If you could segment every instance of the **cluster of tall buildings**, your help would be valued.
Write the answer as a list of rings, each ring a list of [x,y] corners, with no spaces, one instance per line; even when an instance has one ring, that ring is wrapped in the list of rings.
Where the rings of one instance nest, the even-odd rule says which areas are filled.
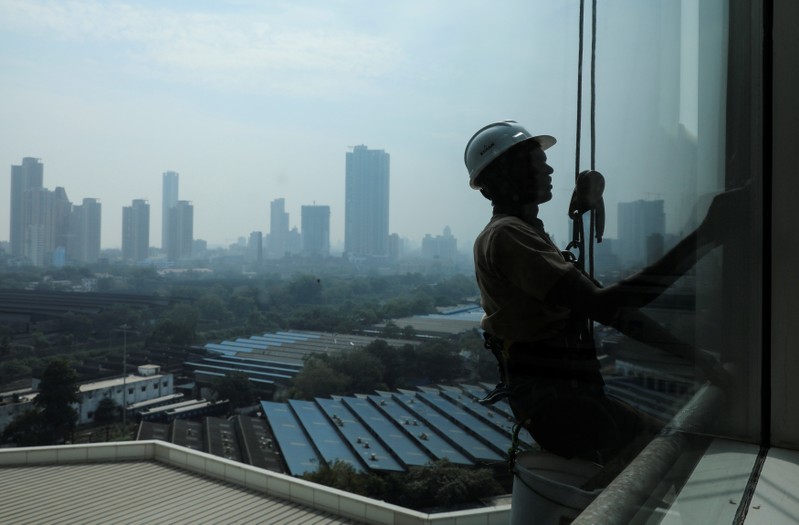
[[[195,217],[192,201],[179,200],[179,174],[173,171],[168,171],[163,174],[162,189],[162,250],[170,261],[177,261],[191,258],[194,238],[193,222]]]
[[[43,187],[43,165],[39,159],[24,158],[21,165],[11,167],[11,186],[10,254],[38,266],[60,266],[69,262],[95,262],[99,258],[102,208],[98,199],[87,198],[80,204],[71,204],[63,187],[52,191]],[[383,258],[392,253],[389,231],[389,156],[384,150],[371,150],[361,144],[346,153],[345,172],[346,195],[345,210],[345,250],[349,258]],[[300,253],[308,256],[323,257],[330,255],[330,231],[331,211],[328,205],[302,205],[301,210],[301,230],[291,228],[284,198],[277,198],[271,202],[269,231],[265,237],[261,232],[253,232],[245,243],[253,258],[281,258],[290,253]],[[194,210],[191,202],[179,199],[179,173],[172,171],[163,172],[162,196],[161,253],[169,262],[191,258],[194,242]],[[122,255],[125,260],[138,262],[151,257],[150,234],[150,203],[144,199],[134,199],[122,212]]]
[[[11,168],[10,236],[10,254],[38,266],[59,266],[71,262],[95,263],[100,255],[102,205],[97,198],[84,198],[80,204],[70,202],[63,187],[51,191],[43,187],[43,163],[37,158],[24,158],[21,164]],[[397,233],[389,234],[389,203],[390,155],[383,150],[374,150],[359,144],[345,155],[344,255],[352,260],[392,258],[400,255],[401,242]],[[268,233],[251,232],[249,240],[241,238],[239,242],[251,261],[282,258],[289,254],[300,254],[312,257],[330,256],[331,206],[314,204],[301,206],[300,228],[291,227],[284,197],[270,202]],[[599,254],[614,257],[602,265],[622,269],[651,263],[663,254],[670,240],[665,233],[664,200],[638,201],[618,204],[618,238],[606,240]],[[172,171],[163,172],[162,190],[161,259],[179,261],[191,258],[198,242],[194,238],[194,210],[192,202],[179,199],[179,173]],[[126,261],[139,262],[151,257],[154,249],[150,245],[150,205],[146,199],[134,199],[122,212],[122,256]],[[421,258],[451,260],[457,256],[457,242],[448,226],[441,235],[426,235],[422,241]]]
[[[95,262],[99,257],[102,208],[98,198],[84,198],[81,205],[70,202],[63,186],[51,191],[43,186],[43,164],[37,158],[23,158],[22,164],[11,167],[10,222],[9,243],[11,256],[27,259],[36,266],[63,265],[66,261]]]
[[[69,200],[65,189],[60,186],[51,191],[43,186],[43,163],[37,158],[23,158],[22,163],[11,167],[10,224],[9,247],[11,256],[38,266],[62,266],[68,263],[93,263],[99,259],[101,249],[102,205],[97,198],[84,198],[81,204],[74,204]],[[187,259],[191,254],[193,230],[193,208],[190,202],[178,200],[178,173],[168,171],[164,176],[164,252],[169,260]],[[150,205],[145,199],[134,199],[130,205],[122,208],[122,258],[131,261],[141,261],[150,257]]]
[[[371,150],[363,144],[346,153],[345,164],[345,255],[350,258],[383,258],[391,255],[389,230],[389,193],[390,155],[383,150]],[[270,229],[266,237],[264,250],[267,258],[279,258],[291,253],[299,253],[309,256],[326,256],[330,254],[330,227],[331,211],[328,205],[301,205],[301,229],[290,228],[289,215],[285,209],[285,199],[279,198],[272,201],[270,207]],[[257,241],[251,235],[250,246]]]

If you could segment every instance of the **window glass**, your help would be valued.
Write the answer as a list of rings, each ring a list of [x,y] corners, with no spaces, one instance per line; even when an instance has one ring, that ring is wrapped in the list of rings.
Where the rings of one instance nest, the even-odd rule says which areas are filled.
[[[587,269],[602,286],[611,286],[654,264],[701,225],[716,194],[759,178],[749,147],[745,99],[729,82],[748,73],[731,50],[732,21],[728,0],[603,0],[597,4],[595,54],[593,59],[590,3],[581,29],[579,0],[417,1],[394,2],[178,3],[124,5],[116,3],[13,3],[0,8],[0,43],[5,44],[0,91],[8,113],[0,147],[0,159],[16,168],[23,156],[44,171],[43,200],[82,202],[81,221],[102,209],[102,237],[77,261],[70,245],[56,247],[56,234],[75,239],[74,232],[20,228],[0,214],[0,232],[11,232],[4,262],[42,266],[85,265],[84,290],[174,295],[177,302],[149,316],[122,303],[94,333],[87,319],[72,314],[71,328],[82,343],[114,333],[116,346],[137,351],[151,342],[179,348],[288,329],[408,337],[416,345],[422,338],[404,326],[378,324],[433,308],[438,284],[453,272],[473,282],[472,244],[492,215],[491,203],[468,186],[463,150],[471,134],[489,122],[514,118],[535,135],[550,134],[558,140],[545,154],[553,169],[552,198],[537,212],[554,244],[564,251],[575,233],[568,213],[577,171],[596,169],[605,176],[603,241],[583,248]],[[747,209],[712,231],[726,242],[706,253],[643,310],[673,337],[748,372],[733,376],[734,388],[694,432],[757,442],[759,423],[759,210]],[[655,420],[669,421],[700,392],[708,373],[702,366],[598,324],[594,328],[606,390]],[[379,265],[363,256],[345,265],[346,158],[369,147],[390,174],[379,185],[389,197],[387,237],[380,238]],[[315,266],[296,254],[303,219],[325,223],[314,249],[334,256]],[[122,246],[123,222],[146,210],[150,237],[142,249]],[[458,254],[452,265],[443,264],[433,245],[457,240]],[[385,276],[407,276],[395,282],[398,300],[378,296]],[[403,387],[434,374],[420,363]],[[167,249],[169,235],[177,236],[179,222],[184,243]],[[13,203],[8,184],[0,184],[0,202]],[[714,241],[704,229],[697,242]]]

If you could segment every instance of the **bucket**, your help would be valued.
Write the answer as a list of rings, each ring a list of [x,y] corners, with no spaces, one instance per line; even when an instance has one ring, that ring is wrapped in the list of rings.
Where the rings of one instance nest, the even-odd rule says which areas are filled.
[[[518,456],[515,463],[510,524],[515,525],[559,525],[575,518],[601,493],[602,489],[588,491],[578,488],[600,471],[602,467],[594,463],[579,459],[567,459],[543,452],[525,452]]]

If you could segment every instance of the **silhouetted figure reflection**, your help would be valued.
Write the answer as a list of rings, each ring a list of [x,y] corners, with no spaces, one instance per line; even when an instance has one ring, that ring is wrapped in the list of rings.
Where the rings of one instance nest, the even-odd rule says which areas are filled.
[[[726,218],[743,202],[740,190],[716,196],[703,223],[658,261],[629,278],[606,288],[600,287],[576,267],[549,238],[538,215],[539,205],[552,199],[552,171],[544,151],[557,142],[548,135],[534,136],[513,120],[490,124],[477,132],[466,146],[465,159],[472,188],[478,189],[493,204],[493,215],[474,243],[475,270],[485,314],[481,322],[487,343],[498,359],[503,379],[493,397],[508,397],[518,423],[527,428],[543,449],[566,458],[578,457],[605,464],[617,457],[631,457],[658,431],[660,424],[619,400],[605,394],[593,339],[585,328],[588,318],[613,327],[633,338],[696,362],[712,381],[726,382],[726,373],[714,356],[677,340],[668,331],[639,311],[681,277],[698,259],[725,240]]]

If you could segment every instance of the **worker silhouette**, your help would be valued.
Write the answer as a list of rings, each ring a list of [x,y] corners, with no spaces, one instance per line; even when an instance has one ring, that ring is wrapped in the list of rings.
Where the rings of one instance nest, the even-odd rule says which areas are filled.
[[[713,382],[728,382],[727,374],[714,355],[685,344],[639,310],[661,294],[705,254],[726,240],[727,220],[746,203],[741,189],[716,196],[702,224],[660,259],[638,273],[604,289],[578,269],[549,238],[538,215],[540,205],[552,199],[552,168],[548,165],[545,151],[557,142],[549,135],[534,136],[515,121],[498,121],[482,128],[469,140],[464,154],[471,187],[480,191],[493,205],[493,215],[474,243],[475,272],[485,314],[481,321],[487,345],[494,353],[500,365],[501,383],[486,401],[508,396],[517,422],[527,429],[544,450],[567,458],[578,457],[605,464],[625,452],[631,459],[630,451],[656,434],[661,423],[649,418],[622,401],[606,395],[588,319],[616,328],[623,334],[696,363]]]

